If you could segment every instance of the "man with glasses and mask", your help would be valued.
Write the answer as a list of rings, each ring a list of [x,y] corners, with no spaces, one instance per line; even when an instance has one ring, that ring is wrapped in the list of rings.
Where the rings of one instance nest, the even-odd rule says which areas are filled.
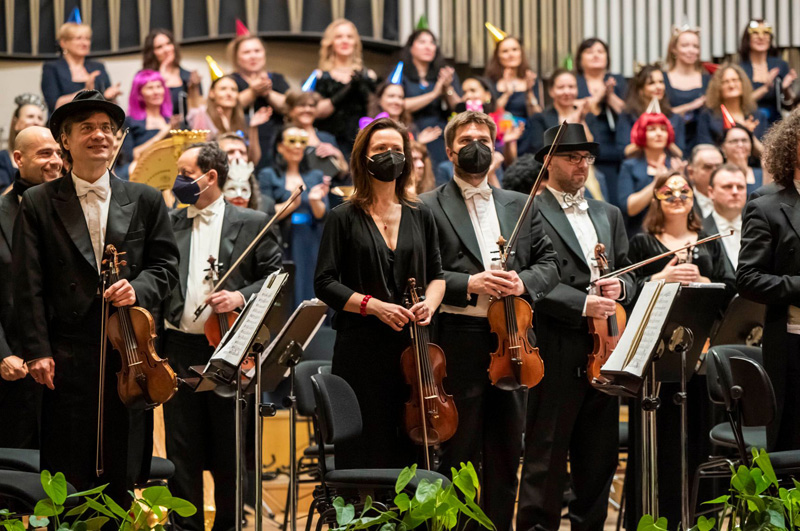
[[[258,293],[268,275],[281,267],[281,253],[273,235],[270,231],[216,292],[212,293],[209,258],[213,256],[222,276],[267,224],[267,214],[226,203],[222,191],[228,178],[228,157],[216,143],[190,145],[178,160],[178,175],[171,190],[180,202],[190,206],[169,213],[180,254],[179,280],[164,304],[165,323],[163,356],[167,357],[179,378],[190,376],[189,366],[206,364],[214,351],[203,330],[207,320],[243,307],[252,294]],[[198,507],[203,507],[203,470],[210,470],[214,477],[216,514],[213,529],[230,529],[235,525],[236,449],[233,399],[220,397],[215,393],[196,393],[182,386],[172,399],[163,406],[168,459],[175,463],[175,476],[169,480],[172,494],[190,501]],[[176,517],[179,529],[203,530],[203,511],[189,517]],[[209,304],[200,316],[195,319],[195,310],[204,304]]]
[[[589,319],[605,320],[615,312],[617,302],[626,303],[634,298],[635,282],[631,275],[597,281],[593,288],[589,284],[599,276],[595,251],[598,244],[604,245],[609,272],[628,265],[628,242],[621,210],[607,203],[584,198],[584,185],[598,150],[598,144],[587,140],[583,126],[569,123],[548,169],[549,178],[545,190],[535,198],[535,206],[544,219],[544,229],[559,257],[560,283],[537,303],[535,315],[539,347],[545,366],[545,376],[541,383],[529,392],[524,460],[516,529],[558,529],[567,477],[567,460],[569,456],[571,482],[574,498],[568,508],[573,529],[602,531],[607,512],[609,489],[617,466],[618,450],[618,400],[593,388],[587,376],[588,355],[593,352],[593,337],[589,332]],[[559,127],[547,129],[544,135],[545,145],[535,156],[543,163]]]
[[[438,344],[442,347],[447,359],[447,377],[444,383],[445,390],[453,395],[459,414],[459,425],[456,434],[442,445],[440,470],[447,471],[463,462],[473,462],[481,478],[481,505],[498,530],[511,530],[517,489],[517,471],[522,448],[525,389],[509,391],[492,386],[487,374],[491,353],[497,349],[496,337],[492,333],[486,316],[491,297],[520,296],[532,303],[538,302],[558,284],[557,256],[543,228],[541,218],[533,208],[522,221],[522,228],[507,272],[497,267],[498,237],[509,239],[527,200],[526,195],[491,187],[486,180],[493,158],[496,127],[491,118],[484,113],[468,111],[458,115],[448,123],[444,133],[447,155],[454,165],[455,176],[447,183],[419,197],[433,210],[438,232],[442,264],[447,289],[438,316]]]
[[[113,312],[119,307],[135,305],[154,311],[178,281],[178,253],[161,192],[146,185],[124,181],[112,176],[107,168],[116,132],[126,118],[122,109],[95,91],[81,91],[68,103],[55,110],[48,125],[72,171],[67,176],[29,188],[23,194],[15,224],[13,242],[13,273],[15,313],[25,319],[18,324],[22,357],[27,363],[28,371],[37,383],[45,385],[41,415],[40,469],[63,473],[78,491],[109,483],[104,492],[124,507],[129,504],[129,492],[140,475],[143,462],[148,468],[152,451],[144,411],[127,409],[118,396],[116,374],[121,358],[108,348],[105,378],[103,437],[98,438],[97,425],[102,312],[102,296]],[[101,292],[100,272],[105,246],[113,243],[128,264],[121,268],[119,280]],[[97,440],[102,440],[103,473],[97,472]]]
[[[694,188],[695,208],[700,210],[701,218],[708,216],[713,210],[713,204],[708,191],[710,176],[717,168],[723,164],[723,157],[719,149],[715,146],[711,144],[699,144],[692,149],[686,171],[688,179]]]

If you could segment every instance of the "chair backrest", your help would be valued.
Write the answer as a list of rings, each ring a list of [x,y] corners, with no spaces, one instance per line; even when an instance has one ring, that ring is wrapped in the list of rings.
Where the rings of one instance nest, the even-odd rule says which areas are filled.
[[[320,361],[314,360],[310,361],[304,360],[297,364],[295,368],[295,391],[297,410],[300,415],[311,418],[314,414],[315,406],[314,388],[310,377],[320,373],[320,369],[324,366],[330,367],[330,361]]]
[[[333,350],[337,332],[329,327],[323,326],[317,332],[312,340],[305,349],[303,355],[303,360],[327,361],[331,361],[333,357]]]
[[[349,440],[361,434],[362,428],[361,412],[355,392],[343,378],[332,374],[316,374],[311,377],[313,384],[320,430],[324,444],[338,444]]]
[[[742,357],[743,356],[755,360],[758,364],[762,364],[762,353],[761,348],[742,345],[719,345],[711,348],[707,354],[706,363],[707,389],[710,400],[714,403],[718,405],[726,406],[724,391],[721,384],[720,371],[724,371],[728,382],[731,380],[727,360],[736,356]],[[716,360],[714,356],[715,352],[722,359]]]

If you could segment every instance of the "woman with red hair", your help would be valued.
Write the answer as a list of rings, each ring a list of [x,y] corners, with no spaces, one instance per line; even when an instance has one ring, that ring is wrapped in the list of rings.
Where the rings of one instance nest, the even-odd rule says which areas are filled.
[[[675,145],[675,132],[670,121],[664,114],[645,112],[637,119],[632,128],[630,140],[634,148],[630,157],[622,163],[618,180],[618,205],[625,216],[628,235],[631,236],[642,231],[642,223],[653,194],[653,183],[655,176],[668,169],[680,168],[682,163],[677,156],[680,152]]]

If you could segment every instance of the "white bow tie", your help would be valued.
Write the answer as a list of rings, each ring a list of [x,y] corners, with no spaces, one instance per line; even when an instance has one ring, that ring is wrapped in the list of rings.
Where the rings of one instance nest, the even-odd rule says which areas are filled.
[[[76,194],[79,198],[82,198],[91,192],[95,193],[100,200],[103,201],[109,196],[109,190],[103,186],[98,182],[90,183],[77,178],[75,182]]]
[[[588,209],[588,204],[584,197],[579,193],[574,195],[567,193],[563,193],[562,198],[561,205],[563,209],[567,209],[573,207],[577,207],[579,210],[584,211]]]
[[[489,200],[492,196],[492,189],[487,186],[485,188],[471,187],[464,187],[463,192],[465,199],[469,199],[479,194],[484,200]]]
[[[731,230],[734,230],[740,233],[742,224],[741,219],[732,222],[724,219],[718,224],[718,229],[720,233],[727,233]]]
[[[193,205],[189,205],[187,208],[187,218],[192,219],[199,216],[203,222],[208,223],[215,216],[216,212],[209,208],[199,209]]]

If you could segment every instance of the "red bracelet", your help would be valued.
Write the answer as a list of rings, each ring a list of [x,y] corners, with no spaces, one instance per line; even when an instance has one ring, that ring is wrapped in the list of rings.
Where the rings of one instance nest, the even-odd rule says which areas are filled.
[[[371,295],[365,295],[360,304],[360,312],[361,316],[366,317],[367,315],[366,311],[366,307],[368,302],[372,297]]]

